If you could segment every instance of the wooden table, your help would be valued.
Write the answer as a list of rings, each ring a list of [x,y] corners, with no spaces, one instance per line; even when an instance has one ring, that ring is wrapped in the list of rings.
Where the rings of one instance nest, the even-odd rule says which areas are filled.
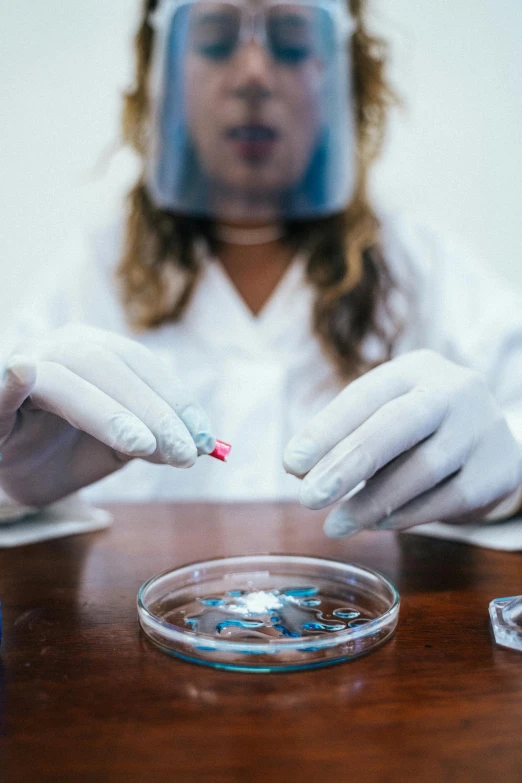
[[[419,781],[520,783],[522,779],[522,655],[493,646],[488,623],[488,602],[494,597],[514,594],[522,588],[522,557],[408,535],[366,534],[344,541],[328,540],[321,532],[322,515],[292,505],[256,505],[225,506],[181,505],[112,506],[116,522],[109,531],[0,552],[0,594],[4,607],[4,638],[0,660],[0,715],[2,738],[1,783],[24,781],[80,783],[84,781],[247,783],[357,781],[381,783]],[[208,557],[269,551],[323,555],[368,564],[395,580],[403,600],[396,638],[365,658],[317,671],[271,675],[222,672],[177,660],[152,647],[137,627],[135,593],[146,578],[168,567]]]

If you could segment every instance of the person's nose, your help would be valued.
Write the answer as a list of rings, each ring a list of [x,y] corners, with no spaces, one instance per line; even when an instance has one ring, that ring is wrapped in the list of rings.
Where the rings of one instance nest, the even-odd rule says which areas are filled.
[[[275,79],[271,58],[264,45],[257,41],[253,40],[242,45],[238,51],[235,59],[236,79],[234,90],[237,96],[246,100],[257,101],[266,99],[271,96],[275,89]]]

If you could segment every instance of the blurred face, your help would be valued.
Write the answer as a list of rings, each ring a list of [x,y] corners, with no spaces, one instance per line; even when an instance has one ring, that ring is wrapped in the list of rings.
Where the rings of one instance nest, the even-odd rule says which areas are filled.
[[[316,47],[316,9],[296,4],[268,5],[265,0],[254,3],[234,5],[220,2],[198,2],[191,8],[187,46],[185,91],[188,128],[202,168],[212,184],[232,197],[276,201],[278,194],[301,181],[316,148],[321,124],[319,108],[323,66]]]

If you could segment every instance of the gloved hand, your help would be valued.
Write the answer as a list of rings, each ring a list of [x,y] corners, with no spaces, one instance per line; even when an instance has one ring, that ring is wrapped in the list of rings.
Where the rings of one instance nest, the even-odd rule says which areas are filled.
[[[22,345],[10,359],[0,386],[0,485],[11,498],[28,505],[38,506],[46,505],[108,475],[136,457],[181,468],[191,467],[199,454],[210,454],[216,446],[211,424],[204,410],[194,402],[166,364],[141,344],[113,333],[82,325],[73,325],[55,331],[50,338]]]
[[[482,518],[503,499],[522,486],[522,451],[492,395],[479,375],[430,351],[420,350],[398,357],[370,371],[350,384],[322,411],[290,441],[283,456],[286,471],[303,478],[300,493],[301,503],[312,510],[331,505],[365,482],[363,488],[339,504],[326,519],[325,532],[333,538],[353,534],[364,528],[399,529],[432,521],[469,522]]]

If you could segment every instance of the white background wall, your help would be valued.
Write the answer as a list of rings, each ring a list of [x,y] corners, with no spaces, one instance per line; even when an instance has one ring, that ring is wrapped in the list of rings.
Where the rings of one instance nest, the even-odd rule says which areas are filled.
[[[391,37],[393,48],[393,78],[407,106],[394,114],[385,154],[375,174],[374,188],[381,201],[416,213],[465,242],[478,255],[522,288],[522,0],[374,0],[374,16],[379,30]],[[92,0],[82,3],[59,0],[0,0],[0,329],[31,279],[71,225],[86,214],[109,211],[130,182],[132,168],[126,155],[117,156],[103,177],[95,166],[118,134],[119,95],[131,78],[130,49],[139,0]]]

